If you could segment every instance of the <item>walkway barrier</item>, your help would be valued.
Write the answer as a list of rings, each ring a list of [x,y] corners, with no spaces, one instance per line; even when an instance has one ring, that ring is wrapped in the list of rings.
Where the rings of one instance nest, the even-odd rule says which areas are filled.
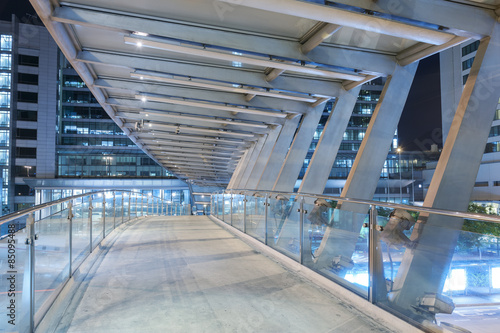
[[[99,191],[74,196],[43,204],[7,215],[0,218],[0,331],[11,332],[33,332],[65,285],[84,261],[116,227],[133,219],[149,215],[189,215],[191,210],[190,205],[175,204],[154,196],[130,191]]]
[[[211,198],[211,214],[221,220],[260,241],[353,292],[379,307],[426,331],[441,332],[447,328],[459,329],[453,312],[455,308],[468,306],[478,308],[500,304],[500,238],[491,235],[500,235],[500,217],[496,215],[475,214],[380,202],[320,195],[234,190],[213,194]],[[467,318],[472,321],[482,319],[472,315]]]

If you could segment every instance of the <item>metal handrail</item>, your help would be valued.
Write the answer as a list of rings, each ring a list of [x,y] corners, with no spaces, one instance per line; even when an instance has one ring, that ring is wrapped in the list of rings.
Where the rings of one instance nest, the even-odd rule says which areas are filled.
[[[267,191],[234,189],[224,191],[228,194],[259,193],[266,193],[280,195],[295,196],[299,196],[317,199],[322,199],[347,202],[368,205],[413,211],[421,212],[452,217],[473,219],[495,223],[500,223],[500,216],[496,215],[490,215],[478,213],[474,213],[424,207],[382,202],[378,201],[361,199],[342,197],[330,195],[305,193],[291,192]]]
[[[81,194],[63,198],[45,203],[41,204],[35,206],[11,213],[7,215],[0,217],[0,226],[6,223],[42,209],[48,208],[56,205],[76,199],[97,194],[111,192],[125,192],[133,194],[137,194],[144,195],[141,193],[128,190],[102,190],[100,191],[96,191],[84,193]],[[150,197],[155,198],[165,201],[166,200],[155,196]]]

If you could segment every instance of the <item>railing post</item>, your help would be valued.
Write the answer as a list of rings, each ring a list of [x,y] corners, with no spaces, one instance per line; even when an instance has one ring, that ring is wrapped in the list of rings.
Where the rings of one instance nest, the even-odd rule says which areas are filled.
[[[135,194],[135,215],[137,219],[138,215],[138,209],[137,196],[138,196],[136,192]]]
[[[128,220],[132,219],[131,218],[131,199],[132,193],[129,193],[128,204]]]
[[[116,227],[116,194],[114,190],[113,192],[113,229],[117,228]]]
[[[300,245],[299,246],[299,263],[303,265],[303,252],[304,236],[303,231],[304,233],[304,213],[305,215],[304,206],[304,197],[301,197],[300,204],[300,218],[299,233],[300,231],[299,241]]]
[[[163,215],[164,207],[164,200],[162,197],[161,202],[161,213],[159,214],[160,216]]]
[[[377,263],[378,258],[377,239],[377,211],[375,205],[370,205],[369,220],[369,281],[369,301],[372,303],[376,303],[378,290],[377,289],[377,283],[382,283],[386,284],[384,279],[382,282],[378,281],[379,271],[378,273],[380,263]],[[364,227],[367,227],[365,223]]]
[[[159,207],[160,209],[160,200],[161,199],[157,198],[156,203],[157,203],[156,208],[157,214],[158,216],[161,215],[160,212]]]
[[[141,217],[144,216],[144,196],[142,192],[141,195]]]
[[[92,239],[93,237],[92,233],[93,229],[92,223],[92,213],[93,209],[92,202],[92,195],[90,195],[89,200],[89,230],[90,240],[89,253],[92,253],[93,247],[93,243]]]
[[[35,241],[38,237],[35,233],[34,217],[33,213],[30,213],[27,218],[26,222],[27,234],[26,245],[29,245],[28,250],[28,258],[29,262],[27,275],[29,280],[29,308],[30,332],[35,332],[34,318],[35,312]]]
[[[68,239],[69,247],[69,278],[73,277],[72,276],[72,220],[74,216],[73,213],[73,202],[71,199],[68,204],[68,216],[67,216],[69,227],[68,225],[69,231],[69,241]]]
[[[106,213],[106,193],[103,193],[103,200],[102,205],[103,205],[102,209],[102,213],[103,229],[103,239],[104,239],[106,235],[105,234]]]
[[[265,218],[265,243],[267,246],[268,242],[268,216],[267,218],[268,212],[268,204],[269,206],[268,200],[268,196],[266,193],[265,200],[265,208],[264,212]]]
[[[230,197],[230,224],[232,227],[233,223],[233,196],[231,192]]]
[[[121,224],[125,223],[124,222],[125,216],[125,208],[124,204],[125,202],[124,195],[125,197],[125,192],[121,192],[121,198],[122,196],[121,204],[122,220]]]
[[[222,194],[222,220],[225,221],[225,202],[224,191]]]
[[[247,203],[246,195],[244,195],[243,204],[244,204],[244,208],[243,211],[244,209],[243,220],[243,232],[246,233],[246,213],[247,207],[246,203]]]

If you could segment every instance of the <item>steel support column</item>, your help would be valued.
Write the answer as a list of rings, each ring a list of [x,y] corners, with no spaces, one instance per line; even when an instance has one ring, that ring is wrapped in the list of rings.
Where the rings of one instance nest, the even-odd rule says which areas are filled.
[[[302,116],[297,115],[292,118],[286,120],[270,156],[265,166],[257,185],[256,189],[261,190],[271,190],[279,174],[280,170],[289,148],[301,117]]]
[[[405,104],[418,64],[414,63],[404,67],[398,66],[392,76],[388,78],[376,107],[362,143],[340,197],[346,197],[364,199],[372,199],[379,180],[381,171],[387,156]],[[361,228],[369,207],[363,205],[339,202],[337,207],[342,209],[336,218],[346,227],[339,229],[327,228],[319,248],[315,251],[314,256],[317,267],[324,267],[330,265],[334,257],[342,257],[348,260],[352,257]],[[344,272],[341,268],[338,272],[341,276]]]
[[[298,191],[300,193],[323,193],[334,162],[343,139],[343,135],[347,126],[357,100],[361,85],[348,91],[342,89],[341,94],[337,98],[310,162],[302,181]]]
[[[273,191],[293,192],[294,187],[299,175],[312,140],[325,106],[323,102],[322,104],[310,109],[304,117],[299,129],[287,154],[278,176],[274,184]]]
[[[246,183],[242,186],[246,189],[256,189],[260,178],[265,167],[269,159],[280,133],[282,129],[282,126],[278,126],[272,130],[271,130],[266,140],[255,164]]]
[[[235,188],[245,188],[247,182],[256,163],[264,147],[264,145],[269,135],[265,135],[261,137],[260,137],[256,143],[255,147],[251,155],[246,164],[246,166],[239,183],[237,187]]]
[[[500,69],[498,65],[498,54],[500,54],[500,24],[497,24],[491,36],[482,39],[461,98],[439,161],[424,202],[424,207],[463,211],[467,209],[488,136],[500,95]],[[460,231],[463,223],[463,219],[420,214],[419,220],[414,229],[410,239],[413,243],[411,251],[406,251],[393,286],[396,291],[391,299],[395,307],[406,309],[406,314],[420,320],[430,319],[423,314],[414,310],[415,300],[427,293],[441,293],[447,276]]]

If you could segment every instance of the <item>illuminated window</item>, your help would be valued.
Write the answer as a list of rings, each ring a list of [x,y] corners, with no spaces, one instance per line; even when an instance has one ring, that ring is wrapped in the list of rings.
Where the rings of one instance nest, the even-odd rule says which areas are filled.
[[[3,51],[12,51],[12,36],[8,35],[1,35],[0,40],[0,50]]]
[[[10,99],[11,97],[10,92],[0,92],[0,107],[5,108],[9,108],[10,106]]]
[[[10,70],[11,68],[11,55],[9,54],[1,54],[0,57],[0,69],[5,70]]]
[[[11,77],[10,73],[0,73],[0,88],[3,89],[10,89],[11,87]]]

